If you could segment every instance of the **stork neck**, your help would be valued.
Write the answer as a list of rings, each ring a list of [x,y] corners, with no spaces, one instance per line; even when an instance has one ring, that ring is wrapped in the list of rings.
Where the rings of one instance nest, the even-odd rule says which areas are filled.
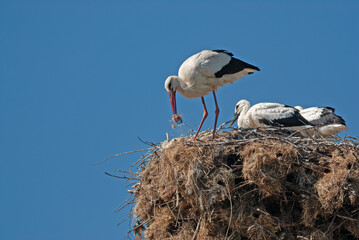
[[[177,77],[178,84],[176,88],[176,92],[177,90],[179,93],[183,95],[183,92],[186,91],[187,87],[188,89],[188,85],[182,78],[178,77]]]
[[[250,104],[248,101],[242,108],[242,109],[238,118],[238,126],[241,127],[247,128],[249,123],[248,121],[247,114],[250,108]]]

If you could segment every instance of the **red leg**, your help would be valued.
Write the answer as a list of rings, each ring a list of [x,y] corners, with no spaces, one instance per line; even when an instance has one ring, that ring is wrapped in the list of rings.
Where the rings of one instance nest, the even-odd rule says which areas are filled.
[[[193,142],[196,139],[202,126],[205,119],[207,118],[208,114],[204,100],[204,99],[205,98],[201,97],[204,110],[203,117],[198,129],[194,137],[193,138]]]
[[[218,116],[220,111],[218,107],[217,101],[215,93],[215,91],[213,91],[213,94],[215,102],[216,107],[215,114],[215,122],[213,132],[213,138],[212,136],[213,140],[215,138],[216,128]]]

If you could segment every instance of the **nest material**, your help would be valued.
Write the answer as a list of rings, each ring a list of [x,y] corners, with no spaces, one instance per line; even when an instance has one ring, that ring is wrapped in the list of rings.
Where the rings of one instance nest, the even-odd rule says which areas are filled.
[[[313,139],[298,137],[277,131],[248,130],[225,132],[220,133],[215,141],[211,141],[209,132],[201,141],[191,142],[189,137],[175,139],[155,147],[152,154],[142,160],[138,173],[139,181],[134,188],[135,200],[134,215],[144,233],[145,239],[283,239],[352,239],[359,238],[359,143],[355,140],[331,139]],[[141,237],[139,231],[136,238]]]
[[[183,119],[182,115],[174,114],[173,113],[172,120],[173,121],[177,123],[177,124],[181,124],[183,122],[182,117]]]

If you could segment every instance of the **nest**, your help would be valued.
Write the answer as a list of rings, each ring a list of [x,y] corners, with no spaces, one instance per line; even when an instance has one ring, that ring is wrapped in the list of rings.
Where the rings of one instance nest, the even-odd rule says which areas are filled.
[[[317,139],[305,138],[276,130],[261,131],[257,129],[246,129],[219,133],[213,142],[210,138],[210,132],[202,134],[201,141],[191,142],[190,137],[174,139],[155,146],[140,162],[137,177],[138,181],[133,188],[135,203],[133,213],[137,223],[133,230],[139,240],[142,236],[146,239],[249,239],[253,240],[264,239],[359,239],[359,145],[357,139],[353,138],[342,139],[338,138]]]

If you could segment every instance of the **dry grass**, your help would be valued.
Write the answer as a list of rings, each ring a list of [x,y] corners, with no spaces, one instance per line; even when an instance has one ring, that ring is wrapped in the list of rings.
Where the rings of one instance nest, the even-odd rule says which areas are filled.
[[[190,137],[174,139],[152,148],[151,153],[141,159],[137,174],[138,180],[132,192],[135,198],[134,217],[139,222],[134,230],[139,238],[142,229],[145,239],[280,239],[352,239],[359,237],[359,146],[357,140],[336,138],[324,139],[309,139],[276,130],[260,131],[253,128],[239,131],[221,132],[215,141],[210,140],[210,132],[201,133],[201,141],[190,142]]]

